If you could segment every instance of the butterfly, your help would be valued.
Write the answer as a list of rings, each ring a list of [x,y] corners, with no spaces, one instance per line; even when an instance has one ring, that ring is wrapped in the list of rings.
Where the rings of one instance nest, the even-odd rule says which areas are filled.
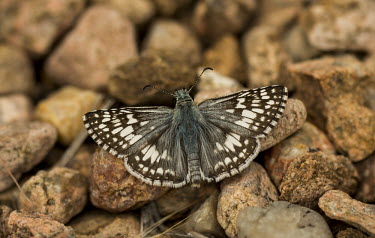
[[[268,135],[275,126],[283,113],[288,96],[286,86],[271,86],[237,92],[226,96],[206,100],[196,106],[189,93],[191,89],[181,89],[172,94],[176,99],[175,109],[163,106],[130,107],[96,110],[85,114],[83,120],[88,133],[97,144],[114,156],[124,160],[125,167],[131,174],[148,184],[152,185],[178,188],[190,183],[194,186],[198,186],[203,181],[216,182],[239,173],[246,168],[258,154],[260,149],[259,139]]]

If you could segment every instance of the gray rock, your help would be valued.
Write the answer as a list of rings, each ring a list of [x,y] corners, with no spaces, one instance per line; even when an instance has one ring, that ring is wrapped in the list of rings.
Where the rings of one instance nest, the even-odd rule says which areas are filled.
[[[266,208],[256,207],[247,207],[240,212],[237,219],[238,237],[241,238],[249,237],[254,238],[265,238],[263,237],[272,238],[280,238],[284,237],[293,238],[313,238],[317,237],[324,238],[332,237],[331,232],[323,217],[316,212],[307,208],[296,205],[294,205],[284,201],[276,201]]]

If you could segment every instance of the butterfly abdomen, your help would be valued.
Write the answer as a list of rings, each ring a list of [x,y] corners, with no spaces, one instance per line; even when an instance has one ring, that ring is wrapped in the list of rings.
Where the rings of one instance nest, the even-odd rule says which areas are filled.
[[[191,153],[193,154],[188,154],[187,160],[188,162],[188,172],[189,170],[192,186],[199,187],[200,182],[201,184],[201,180],[200,165],[200,161],[198,153]]]

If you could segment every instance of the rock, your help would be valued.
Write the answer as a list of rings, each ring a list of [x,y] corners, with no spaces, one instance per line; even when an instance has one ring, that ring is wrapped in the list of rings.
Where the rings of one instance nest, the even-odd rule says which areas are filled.
[[[8,229],[8,222],[9,216],[12,211],[12,209],[4,205],[0,205],[0,237],[8,237],[9,234]]]
[[[41,161],[56,142],[57,136],[56,130],[51,124],[35,121],[33,122],[17,122],[0,125],[0,165],[2,168],[0,171],[0,191],[3,191],[7,188],[11,187],[14,183],[8,173],[8,171],[12,173],[15,178],[19,179],[23,173],[28,171]]]
[[[310,209],[296,205],[283,201],[276,201],[266,208],[258,207],[247,207],[240,212],[237,219],[238,235],[239,238],[251,237],[254,238],[261,238],[265,237],[270,238],[286,237],[291,238],[313,238],[317,237],[326,238],[331,238],[332,234],[324,218],[318,213]]]
[[[312,152],[304,155],[293,160],[290,164],[284,176],[279,188],[281,194],[279,199],[288,201],[292,203],[316,209],[318,204],[318,200],[326,191],[334,189],[339,189],[353,194],[357,187],[358,181],[358,174],[355,168],[352,164],[349,159],[343,156],[338,156],[321,152]]]
[[[191,0],[181,0],[177,1],[173,0],[153,0],[158,12],[159,13],[164,16],[170,16],[174,15],[177,11],[185,7],[189,7],[187,6],[193,1]]]
[[[219,224],[216,217],[218,198],[218,190],[214,190],[214,191],[198,209],[192,213],[192,215],[177,229],[186,233],[187,234],[193,231],[209,237],[226,237],[223,230]]]
[[[249,167],[237,175],[224,180],[221,183],[221,192],[218,199],[217,218],[218,222],[225,231],[226,235],[230,237],[237,237],[238,233],[236,226],[237,217],[240,211],[247,206],[258,207],[265,207],[274,201],[278,199],[278,193],[276,188],[275,188],[263,167],[256,162],[252,162]]]
[[[77,171],[71,169],[60,167],[56,167],[49,171],[40,170],[36,175],[32,177],[23,184],[22,189],[29,200],[20,194],[19,199],[19,206],[21,211],[30,213],[35,212],[47,215],[55,220],[65,224],[73,217],[82,211],[87,201],[88,184],[86,178]]]
[[[37,0],[25,1],[9,0],[0,2],[0,30],[0,38],[4,38],[9,42],[25,49],[36,58],[46,54],[52,45],[59,36],[70,27],[75,19],[85,7],[85,0],[51,0]]]
[[[88,145],[83,144],[71,160],[67,163],[66,167],[79,171],[81,175],[85,176],[89,181],[91,173],[92,158],[96,148],[96,146],[92,144]]]
[[[3,192],[0,192],[0,204],[6,206],[10,207],[12,210],[16,210],[18,207],[18,199],[20,192],[19,188],[15,185],[14,186],[8,189]]]
[[[375,36],[375,27],[373,23],[375,20],[375,16],[374,12],[375,8],[375,3],[372,1],[350,0],[342,1],[329,0],[324,2],[317,1],[313,2],[309,8],[305,12],[301,14],[301,24],[311,44],[318,49],[327,51],[342,50],[375,50],[375,45],[373,39]]]
[[[157,208],[161,216],[166,216],[176,212],[180,211],[178,215],[181,215],[181,213],[189,209],[198,202],[203,202],[205,198],[209,197],[212,193],[216,191],[215,184],[206,184],[208,185],[203,185],[199,188],[189,186],[185,186],[181,188],[173,189],[170,190],[156,201]]]
[[[131,0],[92,0],[94,3],[99,4],[104,4],[108,7],[111,7],[121,13],[122,15],[126,17],[135,24],[138,25],[142,25],[148,22],[154,15],[156,10],[154,5],[152,1],[150,0],[139,0],[135,1]]]
[[[101,99],[101,96],[93,91],[80,89],[72,86],[66,86],[55,92],[45,99],[39,102],[36,108],[35,113],[37,118],[50,123],[56,127],[58,132],[59,142],[65,145],[69,145],[80,131],[84,128],[83,125],[82,116],[86,113],[98,107]]]
[[[225,0],[212,1],[206,0],[197,2],[192,19],[193,26],[202,39],[209,41],[215,40],[228,33],[239,33],[247,26],[257,7],[257,1],[253,0],[248,1],[238,0],[229,1]]]
[[[292,25],[294,25],[299,13],[303,10],[303,5],[304,3],[298,0],[287,0],[281,1],[267,0],[263,0],[258,11],[259,16],[257,16],[257,25],[266,25],[273,26],[279,30],[281,34],[286,30]]]
[[[242,83],[246,83],[247,79],[245,62],[243,57],[241,54],[240,44],[235,36],[230,34],[224,36],[219,39],[209,48],[204,52],[203,61],[202,65],[208,67],[214,68],[214,71],[226,76],[236,79]]]
[[[1,44],[0,47],[0,94],[19,93],[27,93],[31,94],[33,90],[35,83],[33,76],[33,69],[30,61],[24,53],[20,50],[12,46],[8,45]],[[3,0],[0,4],[0,6],[5,2]],[[2,8],[0,7],[0,16]],[[0,24],[1,26],[1,19]]]
[[[31,120],[32,116],[32,103],[31,101],[28,97],[23,94],[10,94],[12,95],[4,96],[0,96],[0,124],[2,124],[19,121],[27,121]]]
[[[359,181],[359,188],[357,191],[355,198],[356,199],[363,202],[368,203],[375,203],[375,154],[373,154],[361,162],[354,164],[357,169],[360,178]]]
[[[185,60],[188,64],[195,65],[199,64],[201,60],[201,48],[200,43],[193,32],[188,28],[184,25],[176,21],[172,20],[156,20],[152,25],[144,41],[143,54],[154,51],[172,51],[176,55],[181,58]]]
[[[118,67],[111,76],[109,83],[109,91],[111,95],[128,105],[137,105],[141,104],[146,105],[162,105],[168,103],[170,105],[175,102],[170,95],[161,93],[155,90],[149,89],[142,91],[143,88],[147,85],[152,85],[162,90],[173,92],[177,89],[188,87],[193,84],[196,78],[193,68],[186,63],[184,59],[174,52],[158,51],[152,51],[128,62]]]
[[[330,218],[343,221],[358,228],[367,233],[371,235],[375,235],[375,205],[365,204],[351,198],[349,195],[342,191],[336,190],[332,190],[325,193],[319,200],[319,206],[325,213]]]
[[[146,203],[162,196],[165,192],[169,190],[168,188],[152,186],[146,184],[133,176],[125,169],[123,160],[115,157],[103,150],[98,149],[93,156],[90,184],[90,196],[91,202],[97,207],[112,212],[122,212],[127,210],[139,208]]]
[[[83,15],[73,30],[65,37],[63,41],[47,60],[45,69],[45,73],[48,78],[59,84],[71,84],[79,87],[93,89],[102,89],[106,87],[110,73],[117,65],[124,63],[130,59],[137,56],[137,48],[135,40],[135,33],[132,23],[115,10],[102,6],[95,6],[88,9]]]
[[[312,124],[308,122],[305,122],[300,130],[295,133],[286,139],[277,144],[267,151],[264,158],[266,168],[270,176],[277,187],[279,186],[281,182],[283,177],[287,170],[289,165],[293,160],[306,154],[312,151],[321,151],[327,154],[335,154],[335,149],[323,132],[321,131]]]
[[[85,212],[73,219],[69,224],[73,229],[77,237],[78,238],[96,238],[119,237],[123,237],[132,238],[139,237],[140,226],[139,219],[133,214],[113,214],[100,210],[96,209]]]
[[[349,56],[342,56],[340,57],[326,57],[294,64],[288,66],[288,70],[290,78],[298,89],[295,95],[297,98],[301,99],[309,110],[309,119],[320,128],[326,130],[329,137],[334,144],[337,150],[346,155],[353,161],[359,161],[370,155],[375,149],[375,112],[371,110],[364,105],[365,99],[365,88],[371,86],[371,75],[361,63],[353,57]]]
[[[283,65],[287,63],[289,59],[283,48],[282,44],[278,36],[278,29],[273,26],[268,26],[264,25],[255,27],[245,34],[243,41],[244,52],[247,64],[248,80],[248,84],[255,88],[260,87],[277,84],[280,84],[280,71]]]
[[[49,216],[41,214],[32,214],[22,213],[18,211],[13,211],[9,217],[8,224],[9,234],[8,238],[33,237],[53,237],[74,238],[76,237],[72,228],[67,226],[65,226],[61,223],[52,219]]]
[[[336,236],[335,238],[367,238],[368,236],[360,230],[351,228],[347,228],[347,229],[339,231]]]

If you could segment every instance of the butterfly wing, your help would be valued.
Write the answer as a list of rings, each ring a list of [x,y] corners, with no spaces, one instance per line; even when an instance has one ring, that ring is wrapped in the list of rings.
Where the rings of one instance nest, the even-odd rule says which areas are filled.
[[[249,165],[259,152],[259,138],[267,136],[277,123],[285,108],[287,97],[287,89],[282,86],[271,86],[238,92],[227,96],[206,100],[197,106],[207,122],[204,128],[209,128],[205,133],[201,133],[200,139],[201,151],[201,166],[203,175],[208,182],[213,180],[217,181],[240,172]]]
[[[130,173],[148,184],[162,186],[179,187],[186,184],[187,173],[186,162],[186,156],[181,145],[181,139],[175,136],[171,125],[173,114],[173,110],[166,107],[126,107],[122,108],[103,110],[97,110],[86,114],[83,118],[85,126],[89,134],[94,140],[99,145],[113,155],[124,160],[125,166]]]

